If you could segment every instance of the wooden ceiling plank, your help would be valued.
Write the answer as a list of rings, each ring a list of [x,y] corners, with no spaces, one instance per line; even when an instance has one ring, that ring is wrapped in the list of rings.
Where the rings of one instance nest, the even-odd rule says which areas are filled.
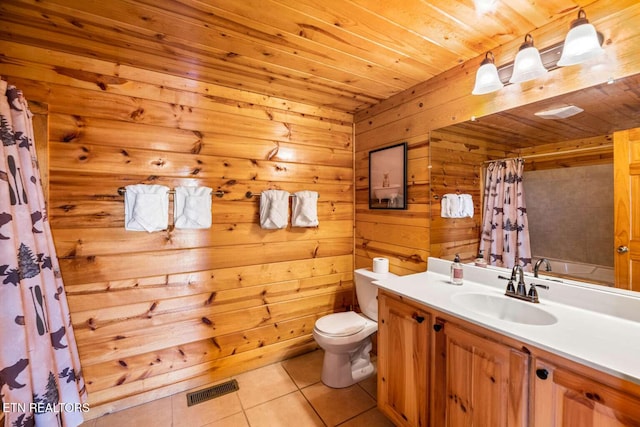
[[[407,32],[415,34],[427,40],[434,45],[457,56],[457,61],[461,62],[477,56],[484,50],[483,45],[491,45],[495,43],[485,35],[475,30],[478,25],[477,18],[466,23],[451,14],[445,12],[436,5],[418,0],[403,0],[391,2],[373,2],[365,0],[350,0],[370,12],[382,17],[390,23],[404,28]],[[474,40],[470,44],[469,40]]]
[[[33,26],[28,27],[5,22],[0,30],[0,38],[28,45],[44,46],[44,48],[77,54],[89,58],[99,57],[107,61],[119,62],[138,67],[159,70],[178,76],[201,80],[239,89],[263,94],[267,92],[275,96],[292,98],[302,102],[349,111],[363,104],[375,104],[380,98],[368,98],[360,94],[350,94],[342,90],[324,87],[320,90],[310,82],[304,81],[287,80],[285,75],[280,79],[275,79],[267,74],[261,75],[240,69],[230,71],[229,67],[218,69],[201,65],[192,65],[187,69],[182,61],[164,58],[142,52],[136,52],[136,63],[128,63],[120,58],[120,48],[106,45],[97,45],[91,42],[58,33],[54,37],[48,32],[42,32]]]
[[[402,54],[385,46],[375,45],[368,39],[355,35],[340,27],[299,11],[288,5],[262,0],[250,0],[225,2],[219,1],[215,5],[195,0],[189,1],[183,0],[184,4],[192,4],[207,10],[214,11],[218,15],[251,28],[258,29],[262,32],[271,36],[281,43],[287,43],[297,50],[303,49],[341,51],[347,54],[352,58],[345,58],[345,63],[356,60],[361,60],[375,67],[382,68],[389,74],[395,74],[419,81],[423,81],[425,77],[425,65],[417,61],[412,56]],[[269,10],[269,18],[265,20],[265,10]],[[437,68],[431,71],[436,72]],[[264,24],[266,20],[268,25]]]
[[[428,78],[443,71],[443,68],[452,62],[457,62],[460,58],[451,52],[429,41],[423,36],[391,22],[387,19],[360,7],[352,2],[337,0],[327,0],[321,4],[312,0],[300,0],[295,3],[295,8],[360,37],[374,43],[376,49],[383,48],[404,54],[424,64],[425,71],[429,73]],[[281,3],[290,4],[289,0],[273,0]]]
[[[378,92],[376,98],[383,99],[399,91],[400,86],[390,86],[387,79],[370,80],[370,77],[358,76],[354,73],[346,73],[338,69],[326,66],[318,62],[309,62],[292,54],[276,50],[256,50],[256,44],[228,34],[224,37],[212,40],[212,45],[181,39],[170,34],[160,33],[152,29],[132,25],[124,21],[124,17],[118,17],[118,21],[96,15],[105,6],[101,2],[99,10],[86,12],[76,11],[59,6],[54,10],[44,10],[45,14],[36,8],[28,8],[27,14],[31,14],[30,24],[36,25],[39,21],[42,28],[51,28],[51,22],[56,26],[56,31],[63,31],[75,37],[84,37],[96,44],[107,43],[122,48],[118,51],[121,61],[134,64],[137,59],[136,50],[164,57],[177,57],[186,64],[196,64],[214,67],[226,66],[247,68],[253,72],[270,74],[277,77],[296,79],[331,87],[356,94],[365,91],[372,93]],[[189,23],[190,30],[179,28],[181,20],[168,18],[163,22],[157,14],[150,22],[161,21],[160,28],[178,28],[173,32],[182,33],[193,33],[204,36],[212,32]],[[145,16],[143,10],[135,16]],[[112,26],[117,24],[117,30],[113,31]],[[235,48],[236,53],[225,48]],[[215,42],[223,46],[214,46]],[[124,51],[128,57],[122,57]]]

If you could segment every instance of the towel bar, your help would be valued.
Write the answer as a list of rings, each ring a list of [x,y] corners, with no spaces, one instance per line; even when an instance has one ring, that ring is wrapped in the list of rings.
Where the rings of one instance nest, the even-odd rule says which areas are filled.
[[[254,194],[253,192],[249,191],[245,192],[245,197],[248,198],[256,197],[261,195],[261,193]],[[217,190],[219,191],[214,191],[211,193],[215,195],[219,198],[222,198],[226,193],[223,191]],[[117,191],[120,196],[124,196],[126,192],[126,188],[124,187],[119,187]],[[168,194],[175,194],[175,190],[169,190]],[[288,197],[296,197],[294,193]]]
[[[256,194],[250,191],[248,191],[245,193],[245,197],[248,198],[257,197],[261,195],[261,193],[258,193]],[[292,198],[296,197],[296,195],[294,194],[290,194],[289,197]],[[320,197],[318,194],[318,198]]]
[[[220,198],[224,196],[225,195],[225,191],[221,191],[217,190],[219,191],[213,191],[212,194],[214,194],[218,197]],[[126,188],[124,187],[119,187],[117,191],[120,196],[124,196],[124,195],[126,192]],[[175,194],[175,190],[169,190],[168,193],[171,194]]]

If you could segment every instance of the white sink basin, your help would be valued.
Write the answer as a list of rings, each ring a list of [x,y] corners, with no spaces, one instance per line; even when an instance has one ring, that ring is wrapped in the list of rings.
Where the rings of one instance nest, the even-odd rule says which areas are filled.
[[[557,318],[543,309],[535,306],[531,303],[522,301],[505,296],[499,296],[490,294],[478,293],[460,293],[452,296],[452,301],[457,304],[467,309],[482,315],[487,316],[506,321],[531,325],[551,325],[557,323]]]

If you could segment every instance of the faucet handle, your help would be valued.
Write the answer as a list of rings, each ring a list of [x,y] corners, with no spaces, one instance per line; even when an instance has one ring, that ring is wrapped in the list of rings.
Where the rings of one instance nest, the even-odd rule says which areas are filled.
[[[509,280],[506,291],[508,293],[515,294],[516,291],[513,282],[513,280]]]
[[[517,286],[516,294],[518,295],[525,296],[527,295],[526,286],[523,280],[520,280]]]
[[[538,302],[539,300],[537,291],[536,286],[533,282],[532,284],[531,282],[529,291],[527,295],[533,303],[534,302]]]

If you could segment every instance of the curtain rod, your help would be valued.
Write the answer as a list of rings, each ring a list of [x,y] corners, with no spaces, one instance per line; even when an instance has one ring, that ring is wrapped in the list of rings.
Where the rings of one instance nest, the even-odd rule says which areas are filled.
[[[595,147],[588,147],[580,148],[558,152],[544,153],[527,155],[523,156],[517,156],[506,158],[491,160],[484,161],[483,163],[490,163],[498,161],[502,161],[511,159],[516,158],[528,159],[532,158],[545,157],[563,154],[570,154],[583,152],[596,150],[604,148],[613,147],[613,143],[609,144],[606,144]]]

